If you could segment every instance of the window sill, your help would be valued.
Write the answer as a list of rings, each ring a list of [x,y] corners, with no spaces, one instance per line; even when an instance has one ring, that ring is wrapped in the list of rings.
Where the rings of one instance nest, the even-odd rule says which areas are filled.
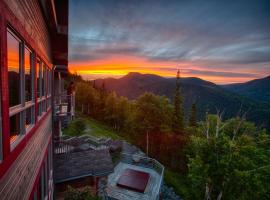
[[[34,124],[30,124],[30,125],[27,126],[29,127],[26,127],[26,134],[28,134],[34,126]]]
[[[46,100],[46,97],[44,96],[40,98],[38,98],[37,102],[40,103],[41,101]]]
[[[44,117],[44,116],[47,112],[48,111],[44,112],[46,111],[42,111],[41,115],[38,116],[38,121]]]
[[[22,134],[17,137],[19,138],[16,138],[16,140],[10,144],[10,148],[12,152],[15,148],[22,140],[25,136],[26,135],[22,135]]]
[[[24,110],[25,106],[24,108],[22,105],[19,105],[9,108],[9,117],[10,117]]]
[[[29,101],[25,103],[25,107],[23,108],[28,108],[35,105],[36,104],[32,101]]]

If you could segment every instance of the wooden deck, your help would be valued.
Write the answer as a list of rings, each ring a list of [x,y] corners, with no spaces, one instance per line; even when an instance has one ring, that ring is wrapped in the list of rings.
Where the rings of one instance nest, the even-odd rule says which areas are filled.
[[[110,174],[108,178],[107,193],[108,196],[119,200],[154,200],[158,199],[158,198],[157,194],[160,188],[159,183],[161,181],[162,177],[154,170],[149,168],[146,168],[121,162],[114,168],[114,173]],[[126,169],[132,169],[148,173],[150,174],[150,178],[147,185],[144,193],[141,193],[130,190],[125,189],[117,186],[117,182],[120,177],[122,173]]]

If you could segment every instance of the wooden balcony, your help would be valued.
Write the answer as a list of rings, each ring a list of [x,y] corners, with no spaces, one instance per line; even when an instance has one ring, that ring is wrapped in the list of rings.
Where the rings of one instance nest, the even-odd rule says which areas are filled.
[[[53,108],[53,113],[54,117],[56,120],[60,119],[64,119],[68,118],[73,119],[75,115],[75,96],[74,94],[70,95],[64,93],[59,95],[58,95],[54,97]]]

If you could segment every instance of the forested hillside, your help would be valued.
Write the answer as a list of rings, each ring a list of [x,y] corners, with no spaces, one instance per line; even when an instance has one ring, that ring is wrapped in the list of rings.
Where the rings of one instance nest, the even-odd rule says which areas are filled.
[[[269,103],[270,101],[270,76],[268,76],[266,77],[261,79],[257,79],[244,83],[232,84],[228,85],[224,85],[224,89],[225,88],[229,90],[245,96],[255,100],[264,102]]]
[[[180,82],[183,99],[184,110],[188,116],[189,109],[193,103],[196,103],[198,108],[197,116],[199,119],[203,119],[206,112],[215,114],[218,111],[223,111],[223,118],[231,118],[241,113],[245,113],[248,120],[254,121],[257,125],[268,128],[270,131],[270,104],[266,103],[260,103],[247,97],[239,95],[213,83],[197,78],[192,77],[190,78],[181,78]],[[166,78],[151,74],[129,73],[129,74],[119,79],[110,78],[104,79],[99,79],[94,81],[95,86],[99,88],[104,84],[104,87],[109,91],[114,91],[119,96],[124,96],[130,99],[135,99],[146,92],[151,92],[157,95],[165,95],[172,102],[175,89],[175,78]]]
[[[189,114],[183,113],[183,93],[181,93],[182,82],[179,78],[175,79],[175,90],[171,101],[164,96],[159,96],[152,93],[145,93],[133,100],[129,100],[125,97],[119,97],[113,92],[106,90],[104,83],[100,87],[88,81],[84,81],[75,76],[76,84],[76,109],[85,115],[107,125],[116,132],[123,138],[138,146],[150,156],[159,160],[169,171],[166,176],[166,181],[178,191],[179,195],[185,199],[244,199],[248,200],[259,199],[267,200],[269,196],[270,186],[268,178],[270,175],[270,157],[269,153],[270,143],[270,138],[264,129],[255,126],[253,123],[246,121],[245,116],[240,114],[233,118],[225,120],[222,117],[222,113],[218,112],[216,115],[206,114],[204,120],[199,120],[196,116],[198,106],[195,102],[188,108]],[[183,118],[188,119],[184,123]]]

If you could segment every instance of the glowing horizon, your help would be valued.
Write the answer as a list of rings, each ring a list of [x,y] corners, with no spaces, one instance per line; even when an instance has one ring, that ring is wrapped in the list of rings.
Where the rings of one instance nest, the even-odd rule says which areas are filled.
[[[218,84],[222,84],[239,83],[244,82],[258,78],[264,78],[263,74],[256,74],[252,72],[252,77],[247,72],[246,77],[230,77],[231,71],[218,71],[212,70],[211,73],[216,75],[206,75],[210,72],[204,67],[201,67],[198,65],[191,64],[187,62],[180,63],[164,61],[162,62],[148,60],[144,58],[135,57],[127,56],[122,56],[120,55],[116,57],[108,57],[108,58],[91,61],[85,63],[81,62],[72,63],[68,66],[71,73],[76,73],[82,76],[84,79],[91,80],[102,78],[120,78],[126,75],[131,72],[136,72],[144,74],[153,74],[158,75],[164,77],[175,77],[178,69],[182,70],[181,71],[181,77],[196,77]],[[244,71],[241,75],[245,75]],[[208,73],[204,74],[206,70]],[[223,76],[220,75],[222,72]],[[240,74],[240,72],[237,73]]]

